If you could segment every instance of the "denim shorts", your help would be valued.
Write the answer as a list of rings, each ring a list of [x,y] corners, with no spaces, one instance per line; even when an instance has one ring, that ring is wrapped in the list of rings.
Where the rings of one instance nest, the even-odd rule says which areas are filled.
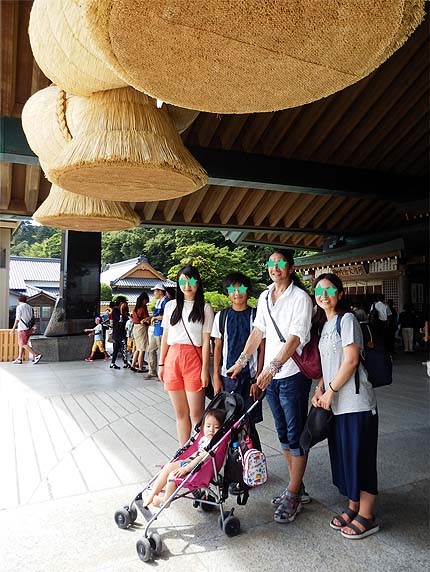
[[[274,419],[279,441],[283,450],[289,450],[293,456],[301,456],[305,454],[304,450],[299,446],[299,439],[307,417],[309,393],[312,382],[300,372],[285,378],[273,379],[267,388],[266,397],[272,412]]]

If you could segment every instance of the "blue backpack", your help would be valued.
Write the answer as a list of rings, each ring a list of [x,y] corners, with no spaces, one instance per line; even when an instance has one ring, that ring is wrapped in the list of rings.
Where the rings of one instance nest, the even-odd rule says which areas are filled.
[[[372,328],[366,323],[360,323],[363,336],[363,352],[360,353],[360,360],[367,372],[367,376],[369,381],[373,387],[380,387],[392,384],[392,359],[386,348],[383,340],[372,332]],[[341,320],[344,315],[337,315],[336,328],[339,335],[341,338]],[[359,372],[357,367],[355,374],[356,395],[359,393]]]

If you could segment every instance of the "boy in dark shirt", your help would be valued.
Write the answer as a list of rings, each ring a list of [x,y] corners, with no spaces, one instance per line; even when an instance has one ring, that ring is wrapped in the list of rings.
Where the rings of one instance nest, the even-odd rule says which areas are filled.
[[[264,340],[257,351],[251,357],[248,364],[242,370],[236,379],[229,378],[226,373],[229,368],[235,364],[245,344],[252,329],[256,311],[247,304],[250,296],[251,282],[249,278],[241,273],[231,273],[224,280],[224,289],[232,303],[231,307],[216,314],[211,335],[215,339],[214,352],[214,390],[215,394],[223,390],[239,394],[243,398],[245,409],[249,409],[259,395],[260,391],[255,383],[255,379],[262,370],[264,355]],[[262,406],[260,402],[252,411],[250,415],[250,435],[255,447],[261,450],[261,443],[254,424],[262,421]]]

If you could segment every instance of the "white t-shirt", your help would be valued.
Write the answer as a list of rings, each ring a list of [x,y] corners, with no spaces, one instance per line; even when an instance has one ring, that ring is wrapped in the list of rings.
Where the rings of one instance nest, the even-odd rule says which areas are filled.
[[[29,304],[25,303],[19,303],[16,309],[16,320],[19,320],[16,329],[19,331],[27,330],[28,329],[27,325],[32,317],[33,315],[33,309]],[[24,322],[27,324],[22,323]]]
[[[211,333],[215,313],[209,303],[205,303],[204,310],[204,323],[189,321],[189,316],[193,308],[194,301],[188,301],[184,300],[184,305],[182,315],[183,321],[185,322],[186,328],[195,346],[202,347],[202,333]],[[167,345],[184,344],[192,345],[181,320],[173,326],[169,322],[177,304],[177,300],[171,300],[166,304],[162,322],[163,332],[167,331]]]
[[[221,376],[227,377],[226,357],[228,354],[228,332],[227,330],[228,314],[227,314],[224,331],[222,354],[223,358],[221,370]],[[216,313],[211,333],[211,337],[220,339],[222,337],[221,334],[219,325],[221,312]],[[249,362],[249,366],[250,374],[251,378],[255,377],[257,369],[258,357],[258,351],[251,355]],[[253,322],[253,315],[251,311],[250,318],[250,331],[252,330]]]
[[[338,333],[336,325],[337,316],[326,322],[323,327],[319,344],[325,389],[329,391],[328,384],[333,381],[344,359],[343,348],[351,344],[359,345],[360,352],[363,348],[363,338],[361,328],[357,319],[352,313],[346,313],[341,319],[341,338]],[[359,369],[360,386],[358,395],[356,394],[355,379],[355,371],[335,395],[331,405],[333,413],[337,415],[371,410],[376,408],[376,396],[373,387],[367,378],[367,373],[360,362]]]
[[[277,356],[283,345],[275,329],[267,308],[266,297],[269,293],[268,300],[272,316],[283,336],[286,340],[290,334],[300,338],[300,344],[296,351],[301,355],[303,347],[309,340],[313,307],[310,296],[300,288],[291,283],[289,286],[277,300],[274,305],[272,301],[272,291],[276,285],[273,284],[260,295],[257,308],[257,314],[254,323],[254,327],[261,331],[266,339],[264,362],[264,368]],[[281,371],[273,377],[278,379],[292,376],[300,371],[291,357],[282,367]]]

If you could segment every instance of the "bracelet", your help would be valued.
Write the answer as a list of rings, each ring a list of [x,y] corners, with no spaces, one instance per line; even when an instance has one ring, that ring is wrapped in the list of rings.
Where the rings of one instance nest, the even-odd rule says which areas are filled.
[[[315,392],[318,390],[323,391],[323,387],[318,385],[315,387]]]
[[[239,356],[236,362],[239,365],[243,367],[245,367],[248,362],[250,358],[251,357],[247,354],[243,352],[239,355]]]
[[[267,369],[268,369],[269,373],[273,376],[280,372],[282,368],[283,364],[278,360],[275,359],[271,361]]]
[[[335,393],[339,392],[337,391],[339,390],[335,390],[332,386],[331,382],[329,382],[329,388]]]
[[[164,367],[164,364],[158,364],[158,367]]]

